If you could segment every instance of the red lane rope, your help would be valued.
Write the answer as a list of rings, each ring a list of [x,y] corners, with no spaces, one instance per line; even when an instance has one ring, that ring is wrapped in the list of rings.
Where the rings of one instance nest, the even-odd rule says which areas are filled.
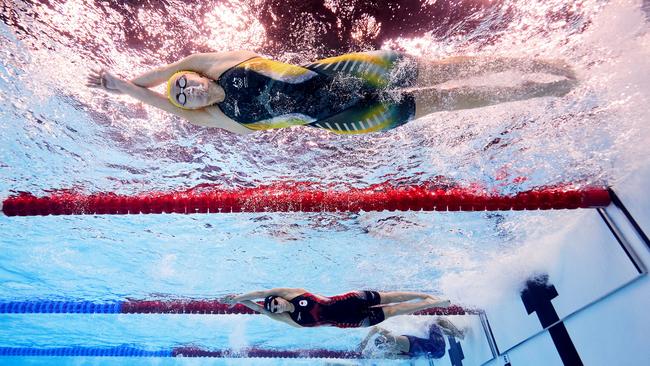
[[[233,306],[214,300],[128,300],[121,303],[120,313],[146,313],[169,314],[260,314],[240,304]],[[415,313],[415,315],[454,315],[479,314],[479,310],[469,309],[465,309],[460,306],[454,305],[445,308],[434,307]]]
[[[128,300],[121,303],[120,313],[145,313],[168,314],[260,314],[240,304],[233,306],[214,300]],[[416,315],[456,315],[477,314],[481,311],[473,309],[465,309],[457,305],[453,305],[446,308],[441,308],[437,307],[426,309],[414,314]]]
[[[59,300],[42,300],[15,301],[8,301],[0,300],[0,314],[55,313],[96,314],[115,314],[119,313],[128,314],[251,314],[260,314],[240,304],[231,305],[212,299],[166,299],[162,300],[140,299],[133,299],[105,302],[98,302],[91,300],[77,300],[73,301]],[[446,308],[430,308],[416,313],[416,315],[455,315],[478,314],[482,311],[475,309],[465,309],[456,304]]]
[[[242,212],[325,212],[346,211],[350,212],[394,210],[403,211],[476,211],[598,208],[607,206],[611,201],[607,187],[591,187],[573,188],[569,186],[541,187],[511,195],[493,194],[473,188],[431,188],[431,184],[396,186],[389,184],[380,184],[365,188],[331,189],[312,188],[308,183],[293,183],[280,186],[262,186],[253,188],[231,189],[204,188],[173,192],[160,192],[144,193],[132,196],[109,193],[84,194],[69,191],[57,192],[38,197],[28,193],[22,193],[8,197],[2,203],[2,212],[8,216],[103,214],[219,213]]]
[[[316,358],[339,359],[362,359],[363,357],[361,353],[357,351],[348,351],[320,349],[284,350],[264,349],[255,347],[241,350],[237,352],[229,350],[206,350],[195,347],[178,347],[171,350],[171,357],[200,357],[223,358]]]
[[[120,313],[127,313],[131,314],[140,313],[173,314],[260,314],[241,304],[229,305],[231,304],[222,303],[217,300],[206,300],[194,299],[190,300],[184,299],[176,299],[174,300],[128,300],[121,303]]]

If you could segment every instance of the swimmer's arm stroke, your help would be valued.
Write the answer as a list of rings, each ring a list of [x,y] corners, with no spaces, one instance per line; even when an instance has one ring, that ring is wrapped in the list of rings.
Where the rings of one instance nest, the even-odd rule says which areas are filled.
[[[366,350],[369,341],[375,334],[379,333],[388,338],[392,338],[392,348],[386,350],[382,353],[382,357],[388,359],[404,359],[409,358],[408,355],[401,354],[396,348],[395,350],[397,336],[385,329],[375,325],[363,340],[357,349],[357,350],[363,354]],[[372,357],[372,353],[370,356]]]
[[[360,352],[361,352],[366,348],[367,344],[372,337],[373,336],[382,329],[374,325],[369,332],[359,345],[358,350]]]
[[[192,110],[186,110],[178,108],[171,104],[167,98],[161,94],[147,88],[136,85],[130,81],[122,79],[104,70],[100,70],[89,76],[87,86],[92,87],[101,88],[107,91],[117,94],[126,94],[140,101],[182,118],[197,126],[220,128],[233,133],[242,135],[254,132],[225,117],[221,118],[213,113],[209,113],[206,109]]]
[[[264,298],[268,296],[279,296],[285,298],[292,298],[308,291],[304,289],[300,288],[274,288],[272,289],[255,291],[239,295],[232,298],[233,301],[238,302],[242,302],[246,300],[251,300],[255,299]]]
[[[268,311],[262,306],[257,303],[250,300],[239,301],[241,304],[247,307],[252,310],[260,313],[269,317],[274,320],[283,322],[292,326],[297,327],[302,327],[293,321],[287,313],[276,314]]]
[[[385,329],[378,326],[375,326],[371,328],[371,329],[364,339],[363,339],[358,348],[360,352],[361,351],[362,351],[366,348],[367,344],[372,337],[377,333],[379,333],[387,337],[391,336],[394,337],[391,332]]]
[[[165,83],[175,73],[181,71],[193,71],[208,77],[214,77],[211,72],[220,64],[229,64],[233,62],[237,62],[257,56],[256,53],[249,51],[231,51],[227,52],[197,53],[188,56],[176,62],[169,64],[160,66],[144,73],[132,79],[131,82],[136,85],[141,87],[150,88]]]

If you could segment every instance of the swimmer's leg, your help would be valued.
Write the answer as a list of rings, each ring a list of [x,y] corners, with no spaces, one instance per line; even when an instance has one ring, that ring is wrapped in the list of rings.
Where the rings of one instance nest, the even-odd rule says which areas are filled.
[[[395,292],[379,292],[380,298],[380,304],[386,304],[402,302],[413,300],[425,300],[433,298],[428,294],[413,292],[399,292],[393,291]]]
[[[427,300],[394,304],[381,307],[385,319],[395,316],[402,315],[411,314],[415,312],[423,310],[434,307],[447,307],[451,304],[449,300],[444,300],[436,298],[428,298]]]
[[[513,87],[461,87],[449,89],[439,89],[433,88],[411,91],[415,98],[415,119],[435,112],[477,108],[507,102],[525,100],[538,97],[553,96],[559,97],[567,94],[576,84],[575,80],[566,79],[549,83],[541,83],[529,82]]]
[[[517,58],[505,58],[503,57],[495,58],[460,56],[445,59],[438,61],[431,61],[420,58],[417,59],[418,71],[418,76],[416,82],[416,87],[424,87],[437,85],[448,81],[477,76],[486,74],[504,72],[510,70],[515,70],[526,73],[546,73],[565,77],[569,79],[576,79],[575,73],[570,66],[563,61],[559,60],[540,60]]]

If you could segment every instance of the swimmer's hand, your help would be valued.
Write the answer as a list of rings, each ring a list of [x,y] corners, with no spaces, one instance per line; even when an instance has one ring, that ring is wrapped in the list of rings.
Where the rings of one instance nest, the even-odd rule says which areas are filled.
[[[95,70],[91,71],[87,78],[86,86],[93,88],[98,88],[114,94],[123,94],[119,87],[122,82],[122,80],[118,77],[102,68],[103,69]]]
[[[237,299],[237,295],[228,295],[222,298],[221,297],[221,302],[233,306],[239,302]]]

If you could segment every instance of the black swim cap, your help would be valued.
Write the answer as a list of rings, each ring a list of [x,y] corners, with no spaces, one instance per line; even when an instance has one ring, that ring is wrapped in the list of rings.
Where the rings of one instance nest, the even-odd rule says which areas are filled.
[[[279,297],[280,296],[272,295],[268,295],[264,300],[264,309],[270,312],[271,312],[271,304],[274,299]]]

